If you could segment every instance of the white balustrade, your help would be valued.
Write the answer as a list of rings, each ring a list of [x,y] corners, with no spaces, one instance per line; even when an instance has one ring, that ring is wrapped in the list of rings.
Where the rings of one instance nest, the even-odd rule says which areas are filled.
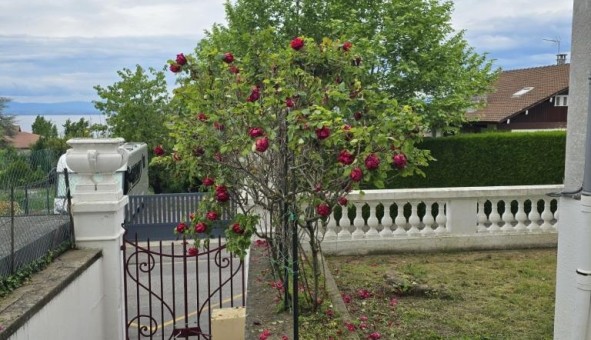
[[[380,236],[384,238],[390,237],[394,236],[391,228],[393,224],[393,220],[390,214],[390,210],[391,204],[387,202],[383,203],[382,204],[384,208],[384,212],[383,216],[381,220],[381,224],[383,228],[380,232]]]
[[[422,221],[424,226],[420,233],[425,236],[426,236],[430,235],[434,233],[433,226],[435,222],[435,220],[432,214],[432,208],[433,202],[431,201],[426,201],[425,204],[425,214]]]
[[[337,220],[332,213],[324,231],[324,242],[338,242],[342,240],[362,240],[366,242],[372,240],[389,239],[394,242],[401,237],[412,237],[429,238],[438,237],[442,234],[451,235],[498,235],[510,233],[528,234],[534,232],[552,233],[556,231],[557,215],[556,206],[552,209],[555,199],[545,196],[546,193],[559,191],[563,186],[553,185],[525,186],[415,189],[385,190],[367,190],[363,192],[351,192],[347,197],[356,210],[352,222],[349,218],[347,207],[343,207],[341,217]],[[378,218],[378,206],[383,206],[383,214]],[[538,201],[542,207],[544,211],[538,212]],[[504,205],[502,215],[498,209]],[[490,202],[490,211],[486,202]]]
[[[438,206],[438,213],[435,219],[437,224],[437,227],[435,231],[436,234],[442,234],[447,232],[447,227],[446,225],[447,219],[445,211],[446,207],[445,208],[445,204],[442,200],[437,202]]]
[[[358,202],[354,202],[354,204],[356,208],[356,214],[353,223],[356,229],[355,230],[352,234],[352,238],[355,239],[360,239],[365,237],[365,232],[364,234],[363,228],[365,224],[365,220],[363,219],[362,212],[362,208],[364,204],[365,206],[365,202],[361,201],[356,201]]]
[[[380,236],[377,230],[378,224],[379,226],[379,221],[376,214],[376,208],[379,203],[380,202],[368,202],[369,210],[369,216],[367,220],[367,224],[369,227],[369,229],[364,237],[372,239],[379,238]]]

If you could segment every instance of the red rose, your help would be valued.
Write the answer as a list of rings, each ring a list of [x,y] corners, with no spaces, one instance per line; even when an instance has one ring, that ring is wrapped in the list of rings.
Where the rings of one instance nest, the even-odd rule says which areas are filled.
[[[342,47],[344,51],[349,51],[351,49],[352,45],[352,43],[348,41],[347,41],[343,43]]]
[[[203,155],[205,151],[204,150],[204,149],[200,147],[197,147],[193,149],[193,155],[197,157],[199,157]]]
[[[394,155],[392,158],[394,167],[395,167],[398,169],[404,169],[407,165],[407,159],[405,155],[406,154],[401,153]]]
[[[354,113],[354,119],[357,121],[361,120],[363,116],[363,114],[359,111],[358,111]]]
[[[268,149],[269,145],[269,142],[267,137],[263,137],[258,139],[255,141],[255,147],[256,151],[260,152],[264,152]]]
[[[214,184],[214,179],[209,177],[207,177],[203,179],[202,184],[205,186],[210,186]]]
[[[243,234],[245,230],[243,229],[239,223],[234,223],[232,227],[232,231],[237,234]]]
[[[183,53],[179,53],[181,54],[177,54],[176,59],[176,63],[181,66],[186,64],[187,62],[187,60]]]
[[[330,216],[331,210],[330,206],[326,203],[322,203],[316,206],[316,213],[321,216],[324,217]]]
[[[264,131],[262,128],[258,127],[253,127],[255,128],[250,128],[248,132],[250,137],[253,138],[260,137],[264,135]]]
[[[270,335],[272,334],[268,329],[264,329],[262,333],[259,336],[259,340],[267,340]]]
[[[378,156],[372,153],[373,154],[368,155],[365,160],[365,166],[367,170],[374,170],[378,168],[380,164],[380,160]]]
[[[344,196],[342,196],[338,198],[338,203],[342,206],[346,206],[348,203],[348,199]]]
[[[240,72],[239,68],[234,65],[230,65],[228,69],[229,69],[230,73],[237,74]]]
[[[198,255],[198,249],[194,247],[192,247],[188,249],[188,255],[190,256],[194,256]]]
[[[376,340],[381,339],[381,333],[377,332],[374,332],[370,334],[368,338],[372,340]]]
[[[213,221],[217,220],[219,216],[217,212],[213,211],[208,211],[206,214],[206,218],[211,221]]]
[[[183,222],[179,223],[176,227],[176,232],[179,233],[185,233],[183,232],[187,229],[187,225]]]
[[[292,98],[290,97],[286,99],[285,103],[288,108],[291,108],[295,106],[295,104]]]
[[[369,291],[366,289],[359,289],[357,293],[358,297],[361,299],[366,299],[372,296],[373,294]]]
[[[156,156],[161,156],[165,154],[165,151],[162,145],[157,145],[159,146],[154,147],[153,151]]]
[[[216,192],[227,192],[227,187],[224,185],[218,185],[220,186],[216,186],[215,189]]]
[[[329,137],[331,132],[329,128],[325,126],[322,126],[324,127],[315,130],[317,138],[320,140],[321,140],[325,139]]]
[[[297,37],[293,39],[290,44],[291,48],[297,51],[304,47],[304,41],[301,37]]]
[[[247,99],[247,102],[253,102],[257,101],[260,97],[260,87],[258,86],[254,86],[251,91],[251,93]]]
[[[201,222],[200,222],[195,225],[195,232],[198,233],[202,233],[206,232],[207,228],[207,225],[205,223]]]
[[[226,127],[222,124],[216,121],[215,123],[214,121],[214,128],[220,131],[223,131],[225,128]]]
[[[197,115],[197,119],[203,122],[204,122],[208,120],[208,116],[202,112],[201,112]]]
[[[215,197],[218,202],[227,202],[230,198],[229,193],[226,191],[216,191]]]
[[[175,64],[171,64],[169,68],[171,72],[176,73],[180,72],[182,68],[181,65],[174,63]]]
[[[345,165],[349,165],[353,163],[355,158],[356,157],[347,150],[341,150],[337,159],[341,164]]]
[[[358,167],[357,167],[351,170],[350,177],[352,181],[357,182],[361,181],[363,177],[363,173],[361,169]]]
[[[223,56],[222,60],[228,64],[233,62],[234,61],[234,57],[232,53],[228,52],[226,52]]]

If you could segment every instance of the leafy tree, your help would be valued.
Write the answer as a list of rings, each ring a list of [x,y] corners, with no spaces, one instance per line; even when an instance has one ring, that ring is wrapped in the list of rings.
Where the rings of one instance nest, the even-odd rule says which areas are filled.
[[[196,237],[197,246],[201,236],[211,233],[216,220],[228,206],[230,197],[240,210],[226,232],[227,248],[242,256],[250,244],[250,236],[255,232],[275,243],[295,228],[306,234],[312,253],[312,267],[314,271],[310,300],[315,306],[318,301],[320,268],[318,258],[320,243],[318,228],[325,226],[332,212],[340,205],[347,206],[345,194],[366,181],[380,188],[393,168],[397,175],[412,175],[429,159],[428,152],[415,148],[424,131],[424,120],[408,106],[400,104],[374,83],[364,83],[365,69],[350,61],[363,54],[364,48],[325,38],[318,44],[311,38],[297,38],[280,44],[286,48],[276,48],[272,29],[266,29],[251,38],[251,49],[244,55],[235,55],[230,52],[220,55],[217,48],[203,48],[198,59],[191,56],[177,56],[173,70],[185,72],[175,95],[189,111],[173,116],[172,135],[175,141],[173,150],[155,149],[160,156],[152,160],[157,164],[174,164],[190,177],[200,178],[209,196],[202,201],[191,220],[177,228],[177,232]],[[253,204],[272,212],[272,222],[267,230],[254,230],[258,216]],[[251,63],[254,57],[259,62]]]
[[[94,87],[101,100],[93,102],[96,108],[107,117],[108,134],[117,137],[121,137],[128,141],[146,142],[150,148],[162,143],[168,133],[166,126],[171,109],[170,98],[168,91],[164,72],[150,68],[146,71],[138,64],[135,71],[125,68],[117,72],[121,80],[107,87],[96,86]]]
[[[42,116],[38,115],[32,125],[32,132],[36,134],[40,135],[46,138],[54,138],[58,136],[58,133],[56,125]]]
[[[402,104],[411,105],[433,130],[453,130],[464,121],[464,114],[468,108],[476,106],[472,99],[488,92],[496,74],[492,69],[491,61],[473,51],[464,38],[464,32],[454,32],[450,22],[453,3],[447,0],[409,0],[405,1],[385,0],[238,0],[225,3],[228,26],[215,25],[205,39],[201,41],[198,50],[225,49],[231,50],[238,55],[243,55],[253,48],[250,37],[269,27],[274,29],[273,42],[277,44],[298,35],[310,37],[319,42],[327,34],[337,37],[347,36],[351,41],[365,51],[362,61],[367,77],[364,81],[374,83]],[[254,54],[250,60],[242,60],[256,65],[260,58]]]
[[[85,138],[91,136],[90,123],[89,121],[81,117],[77,122],[73,122],[69,119],[67,119],[63,126],[64,128],[64,139],[67,140],[71,138]]]
[[[17,131],[16,132],[16,127],[14,123],[14,116],[8,116],[3,113],[7,103],[8,103],[9,99],[4,97],[0,97],[0,147],[7,147],[8,144],[5,137],[11,137],[15,135]]]

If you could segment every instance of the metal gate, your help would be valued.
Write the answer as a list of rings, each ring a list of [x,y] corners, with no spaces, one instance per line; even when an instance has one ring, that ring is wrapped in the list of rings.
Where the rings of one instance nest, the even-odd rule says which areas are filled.
[[[183,193],[148,195],[129,195],[129,202],[126,207],[125,214],[125,218],[123,227],[127,230],[127,237],[135,238],[137,234],[137,239],[145,242],[148,238],[152,240],[169,240],[176,239],[172,229],[179,223],[187,221],[190,213],[194,211],[206,193],[197,192],[195,193]]]
[[[122,247],[124,263],[124,292],[126,331],[126,339],[169,339],[178,338],[211,339],[211,309],[225,307],[245,306],[245,276],[244,263],[237,257],[227,252],[223,238],[211,239],[210,245],[200,249],[196,255],[191,248],[190,241],[163,242],[142,244],[135,240],[125,240]]]

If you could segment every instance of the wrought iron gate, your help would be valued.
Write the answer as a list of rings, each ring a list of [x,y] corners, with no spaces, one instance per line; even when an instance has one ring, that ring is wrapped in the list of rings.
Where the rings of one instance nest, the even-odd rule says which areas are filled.
[[[195,254],[188,241],[145,243],[138,243],[137,238],[132,241],[125,239],[122,247],[124,263],[124,292],[126,331],[126,339],[161,339],[184,338],[211,339],[211,309],[225,307],[245,306],[245,276],[244,263],[237,257],[228,252],[223,238],[211,239],[210,245]]]

